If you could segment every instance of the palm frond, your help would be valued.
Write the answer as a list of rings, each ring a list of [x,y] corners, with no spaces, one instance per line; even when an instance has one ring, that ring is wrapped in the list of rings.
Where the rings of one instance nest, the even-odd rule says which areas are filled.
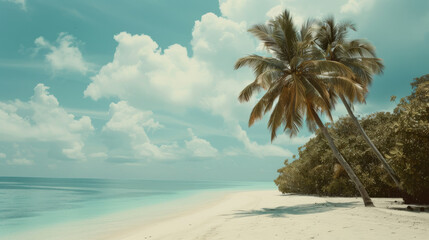
[[[338,76],[342,76],[348,78],[353,78],[354,74],[352,70],[343,64],[339,62],[326,60],[312,60],[310,61],[306,61],[305,63],[301,64],[302,70],[302,72],[306,73],[311,72],[309,73],[319,74],[334,73],[338,75]]]
[[[262,87],[258,84],[256,80],[255,81],[245,87],[240,93],[238,98],[239,102],[245,102],[249,101],[251,97],[255,92],[259,92],[260,91]]]
[[[277,103],[272,112],[270,118],[268,122],[268,127],[271,131],[271,141],[273,141],[276,137],[276,133],[277,129],[282,123],[285,116],[285,112],[288,107],[289,103],[287,100],[289,97],[289,92],[287,87],[285,87],[282,92]]]
[[[289,62],[292,58],[295,52],[298,39],[297,32],[290,13],[289,11],[285,10],[283,13],[270,22],[273,27],[273,36],[283,53],[281,57],[285,60]]]
[[[300,31],[299,37],[299,41],[302,42],[313,42],[314,40],[315,35],[315,31],[317,28],[317,21],[313,19],[307,19],[303,24]]]
[[[260,24],[258,24],[253,26],[247,31],[251,33],[260,40],[263,44],[265,49],[268,50],[278,47],[276,42],[273,37],[273,32],[272,27],[268,26],[270,25]]]
[[[336,94],[345,96],[349,99],[351,100],[355,100],[355,99],[361,102],[364,101],[364,98],[366,91],[362,86],[354,81],[350,78],[340,76],[336,75],[321,75],[323,76],[319,76],[319,80],[322,81],[327,82],[328,85],[334,90]]]
[[[348,49],[348,51],[357,51],[361,57],[376,57],[375,47],[372,44],[365,40],[361,39],[356,39],[351,41],[346,45]]]
[[[234,67],[236,69],[238,69],[246,65],[252,68],[256,71],[258,70],[261,74],[263,72],[268,68],[281,70],[284,68],[284,64],[280,61],[277,59],[269,57],[264,57],[257,55],[250,55],[245,57],[244,57],[237,60]]]
[[[252,111],[249,118],[249,126],[253,126],[254,122],[262,118],[263,114],[264,114],[270,110],[267,108],[271,108],[272,104],[276,100],[286,84],[284,81],[278,81],[274,83],[273,83],[268,90],[258,102],[252,110]]]

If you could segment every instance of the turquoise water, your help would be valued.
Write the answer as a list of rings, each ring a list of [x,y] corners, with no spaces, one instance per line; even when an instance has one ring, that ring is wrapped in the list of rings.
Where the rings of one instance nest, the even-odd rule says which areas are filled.
[[[186,198],[202,192],[212,191],[266,189],[273,189],[275,185],[271,182],[235,182],[213,181],[166,181],[144,180],[123,180],[40,178],[6,177],[0,177],[0,237],[19,232],[77,220],[88,219],[112,213],[155,204]]]

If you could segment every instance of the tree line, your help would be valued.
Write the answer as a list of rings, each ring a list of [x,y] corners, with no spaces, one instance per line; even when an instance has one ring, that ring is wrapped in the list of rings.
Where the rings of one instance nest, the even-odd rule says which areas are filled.
[[[409,96],[402,98],[393,112],[378,112],[364,117],[359,121],[368,135],[387,159],[388,163],[398,175],[403,192],[399,191],[394,181],[382,167],[375,154],[371,151],[358,131],[354,126],[350,117],[344,117],[332,124],[328,124],[328,129],[340,151],[346,156],[348,161],[372,197],[403,197],[407,203],[429,203],[429,74],[416,79],[411,83],[413,91]],[[320,132],[316,130],[316,136],[299,148],[299,156],[293,158],[293,162],[285,161],[285,166],[278,170],[279,175],[275,181],[278,188],[282,193],[290,193],[313,194],[329,196],[356,196],[356,192],[343,169],[333,158],[326,141]]]

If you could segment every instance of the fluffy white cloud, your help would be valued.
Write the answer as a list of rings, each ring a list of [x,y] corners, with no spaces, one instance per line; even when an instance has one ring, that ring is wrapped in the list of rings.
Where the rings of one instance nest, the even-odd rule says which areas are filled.
[[[82,151],[84,144],[84,140],[88,133],[93,130],[90,118],[86,116],[76,119],[74,115],[68,113],[60,106],[55,96],[49,94],[48,87],[42,84],[38,84],[34,89],[34,94],[28,102],[24,102],[17,100],[13,102],[0,102],[0,142],[46,142],[59,144],[64,155],[72,159],[84,159],[85,155]]]
[[[194,108],[200,109],[222,117],[226,123],[234,128],[239,127],[238,122],[245,121],[250,111],[251,104],[241,104],[236,100],[239,93],[253,78],[251,71],[233,71],[233,65],[238,58],[254,52],[257,47],[258,43],[247,31],[248,26],[246,22],[239,22],[210,13],[201,16],[201,20],[195,22],[191,41],[193,56],[189,56],[186,48],[176,44],[169,47],[164,51],[147,35],[133,35],[123,32],[113,37],[118,43],[113,61],[103,66],[97,75],[92,78],[92,82],[86,89],[84,94],[96,100],[102,97],[118,97],[129,102],[129,104],[140,108],[157,110],[184,111]],[[263,156],[277,156],[290,153],[286,150],[277,146],[260,145],[239,134],[232,134],[249,149],[264,148]],[[145,149],[140,156],[155,156],[158,148],[150,142],[142,127],[140,140],[131,145],[137,145],[137,142],[145,142],[139,149]],[[269,10],[271,7],[264,6]],[[267,18],[264,11],[263,16]]]
[[[257,46],[257,43],[247,31],[247,24],[244,22],[238,23],[223,17],[219,17],[211,13],[202,16],[201,20],[195,22],[194,30],[192,34],[193,38],[191,42],[193,48],[194,58],[201,62],[205,62],[210,69],[210,74],[214,80],[211,83],[210,91],[206,91],[199,107],[209,111],[214,114],[222,116],[227,122],[234,122],[243,117],[248,115],[250,105],[240,104],[237,100],[238,94],[253,77],[251,71],[233,71],[234,62],[239,58],[252,53]]]
[[[63,70],[75,72],[78,72],[82,74],[86,74],[89,70],[89,64],[84,60],[80,51],[77,45],[77,40],[73,36],[66,33],[60,33],[56,41],[56,44],[51,43],[41,36],[35,39],[36,51],[44,49],[48,49],[48,53],[44,56],[54,71],[59,71]]]
[[[303,12],[296,9],[285,4],[285,1],[282,1],[280,4],[275,6],[269,10],[266,14],[266,16],[270,19],[274,18],[278,16],[283,13],[285,9],[288,9],[290,12],[293,18],[295,24],[298,28],[305,22],[306,18],[300,14],[303,14],[300,12]]]
[[[270,9],[279,4],[280,0],[266,0],[262,1],[258,0],[219,0],[220,9],[223,16],[227,17],[229,19],[239,22],[244,21],[250,24],[263,23],[267,18],[266,14]]]
[[[291,151],[275,145],[269,143],[264,145],[261,145],[254,141],[251,141],[248,136],[246,132],[238,125],[236,127],[235,125],[234,133],[239,140],[243,143],[246,149],[251,155],[259,157],[289,157],[293,155]]]
[[[193,57],[199,61],[203,61],[212,67],[212,71],[222,72],[230,75],[233,70],[234,63],[238,58],[252,53],[256,46],[256,40],[247,32],[248,26],[245,21],[239,23],[226,18],[217,16],[212,13],[207,13],[201,17],[201,20],[196,21],[194,27],[192,34],[193,38],[191,42],[192,48],[194,53]],[[218,78],[214,82],[216,83],[223,80]]]
[[[103,128],[103,131],[116,133],[125,135],[129,141],[135,158],[162,159],[173,159],[177,157],[179,149],[176,143],[168,145],[160,145],[160,146],[153,144],[146,133],[146,129],[156,129],[162,126],[152,118],[152,112],[148,111],[142,111],[129,105],[126,101],[121,101],[117,103],[111,103],[110,106],[109,113],[111,117],[110,119]]]
[[[84,159],[85,157],[85,156],[82,151],[84,144],[81,142],[75,142],[68,148],[66,148],[62,149],[62,153],[66,156],[71,159]]]
[[[193,57],[189,57],[186,48],[176,44],[169,47],[164,51],[158,47],[158,44],[146,35],[133,35],[123,32],[114,37],[118,44],[113,61],[102,67],[98,74],[92,78],[92,82],[83,93],[96,100],[102,97],[108,97],[115,96],[128,101],[135,106],[142,105],[146,108],[169,108],[169,110],[177,110],[177,107],[183,108],[207,106],[208,99],[219,98],[225,91],[235,91],[233,96],[234,102],[239,88],[243,87],[243,83],[231,78],[237,74],[233,72],[233,66],[236,59],[252,52],[256,47],[256,43],[247,32],[247,26],[243,23],[238,23],[210,13],[203,15],[200,21],[196,21],[192,36]]]
[[[207,140],[199,138],[194,134],[191,128],[188,128],[188,131],[192,139],[189,141],[185,141],[186,147],[188,150],[192,152],[193,156],[200,157],[215,157],[219,151],[211,145]]]
[[[343,13],[350,13],[357,14],[361,12],[364,9],[371,7],[373,3],[373,0],[348,0],[348,2],[341,6],[341,8],[340,12]]]
[[[232,8],[241,4],[248,6],[250,1],[245,0],[243,1],[226,1],[224,6],[226,13],[222,12],[225,15],[237,20],[235,21],[209,13],[202,16],[201,21],[196,21],[193,32],[193,38],[192,42],[194,57],[202,61],[206,61],[210,69],[214,79],[216,79],[210,92],[207,92],[206,96],[203,100],[202,108],[208,110],[212,113],[223,117],[231,131],[232,135],[244,145],[247,151],[259,157],[272,156],[289,156],[291,152],[281,147],[269,144],[261,145],[256,142],[250,140],[246,132],[239,126],[238,121],[246,119],[250,112],[250,108],[255,101],[253,98],[249,104],[241,104],[237,101],[237,97],[240,91],[251,81],[253,77],[250,71],[242,72],[237,72],[233,70],[234,63],[239,58],[252,53],[257,49],[257,43],[247,32],[248,24],[245,22],[235,22],[239,20],[245,20],[233,15],[235,13]],[[261,11],[260,4],[253,1],[255,10],[262,12],[266,19],[265,12]],[[268,4],[263,7],[269,9]]]
[[[212,80],[211,76],[208,72],[204,63],[188,57],[186,48],[177,44],[173,45],[162,51],[154,41],[148,35],[133,35],[123,32],[114,37],[118,44],[113,61],[102,67],[98,74],[92,78],[92,82],[85,91],[84,94],[96,100],[102,97],[116,96],[123,100],[127,100],[134,105],[143,104],[147,105],[156,100],[158,106],[173,109],[178,106],[186,106],[198,104],[203,92],[207,90]]]
[[[14,3],[20,6],[22,10],[26,11],[27,10],[26,5],[26,0],[4,0],[2,1],[10,2]]]

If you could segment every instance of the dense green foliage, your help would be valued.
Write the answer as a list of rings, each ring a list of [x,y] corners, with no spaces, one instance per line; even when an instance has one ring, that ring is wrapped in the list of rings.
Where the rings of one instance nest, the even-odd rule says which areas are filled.
[[[429,203],[429,74],[417,79],[412,83],[413,91],[411,95],[402,99],[393,113],[383,112],[376,113],[365,117],[359,121],[370,138],[384,155],[399,177],[404,190],[413,197],[416,202]],[[338,164],[321,132],[317,131],[316,136],[299,149],[299,157],[289,164],[286,159],[284,167],[278,170],[280,175],[275,181],[280,191],[307,194],[313,194],[333,196],[356,196],[358,193],[342,167]],[[328,127],[340,151],[346,158],[371,195],[377,197],[387,197],[400,196],[393,183],[380,163],[358,132],[351,119],[347,117],[339,120]]]
[[[429,74],[420,78],[416,78],[414,83],[412,83],[413,93],[409,96],[401,100],[394,112],[397,117],[395,122],[392,126],[396,139],[396,146],[385,156],[392,162],[392,166],[396,169],[404,189],[419,202],[429,203]]]

